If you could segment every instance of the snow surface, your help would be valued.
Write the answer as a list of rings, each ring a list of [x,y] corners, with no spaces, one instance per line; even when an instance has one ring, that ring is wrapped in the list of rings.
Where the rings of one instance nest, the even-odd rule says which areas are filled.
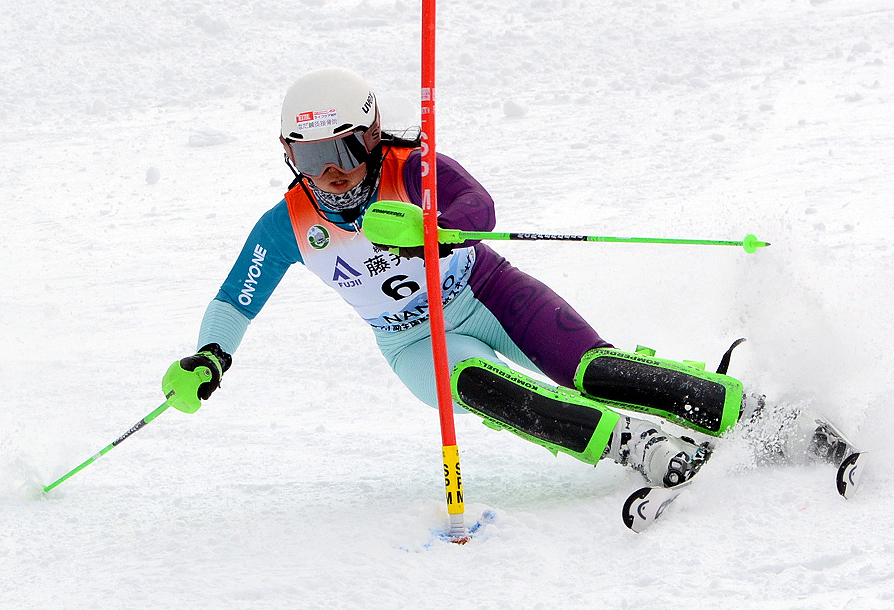
[[[388,369],[360,319],[302,268],[293,270],[251,327],[220,392],[194,416],[168,411],[124,444],[40,500],[33,493],[109,443],[162,402],[159,379],[169,363],[193,350],[200,319],[256,218],[280,199],[289,178],[277,139],[281,96],[297,75],[318,67],[343,64],[365,75],[378,92],[388,129],[418,125],[420,7],[406,0],[193,1],[33,2],[4,2],[0,22],[0,214],[2,225],[0,475],[0,609],[22,608],[598,608],[877,609],[894,607],[892,408],[894,125],[894,9],[890,0],[462,1],[439,6],[438,145],[476,175],[498,201],[498,230],[736,239],[752,232],[774,245],[751,256],[736,248],[538,243],[498,245],[513,262],[556,287],[607,338],[625,350],[648,344],[666,358],[717,361],[732,339],[746,337],[729,370],[777,404],[813,404],[873,454],[864,487],[852,502],[838,497],[828,465],[756,466],[742,437],[723,439],[709,466],[652,530],[637,536],[623,527],[619,514],[625,496],[642,483],[638,474],[608,462],[592,468],[484,427],[470,414],[456,419],[469,521],[491,508],[497,519],[466,547],[439,542],[433,533],[446,525],[437,414],[416,401]]]

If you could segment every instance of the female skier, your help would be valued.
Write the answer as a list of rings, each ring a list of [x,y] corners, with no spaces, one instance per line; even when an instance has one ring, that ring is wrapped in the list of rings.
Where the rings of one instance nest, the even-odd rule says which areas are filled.
[[[201,322],[197,353],[171,364],[162,381],[171,406],[192,414],[217,389],[246,330],[290,266],[300,262],[343,297],[372,328],[379,348],[398,377],[423,402],[435,406],[436,396],[422,248],[390,248],[391,244],[373,244],[361,231],[366,211],[375,200],[401,201],[421,206],[421,157],[419,140],[409,141],[381,132],[376,97],[364,79],[347,69],[327,68],[304,75],[288,91],[283,102],[281,142],[295,178],[284,198],[259,219],[216,297],[211,301]],[[624,353],[603,340],[564,300],[543,283],[515,268],[486,244],[470,242],[440,246],[442,293],[454,397],[458,406],[482,416],[491,427],[504,428],[528,440],[592,464],[605,457],[639,470],[652,485],[674,486],[691,478],[710,454],[710,446],[668,434],[651,422],[615,411],[612,407],[657,415],[709,435],[720,435],[738,420],[742,398],[742,384],[727,375],[653,357],[653,353]],[[439,226],[452,229],[487,232],[495,226],[494,202],[484,188],[454,160],[440,154],[437,159]],[[496,354],[554,381],[556,388],[508,367]]]

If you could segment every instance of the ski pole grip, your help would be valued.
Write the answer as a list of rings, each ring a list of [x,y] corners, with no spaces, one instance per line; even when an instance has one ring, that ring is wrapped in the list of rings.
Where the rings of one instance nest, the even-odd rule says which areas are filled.
[[[363,218],[362,233],[373,243],[396,247],[415,247],[423,245],[423,212],[421,208],[412,204],[404,202],[381,200],[370,205]]]

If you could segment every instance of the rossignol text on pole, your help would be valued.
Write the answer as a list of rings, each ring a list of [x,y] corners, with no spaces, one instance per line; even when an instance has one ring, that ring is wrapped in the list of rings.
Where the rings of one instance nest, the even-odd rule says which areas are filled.
[[[110,444],[52,483],[43,487],[43,493],[48,492],[63,482],[88,466],[113,449],[119,444],[153,420],[169,407],[167,400],[137,423],[121,436]]]
[[[664,238],[622,237],[527,233],[476,232],[470,231],[446,230],[442,229],[439,234],[440,243],[460,243],[467,240],[513,240],[536,241],[580,241],[614,243],[701,245],[734,246],[743,247],[747,253],[755,253],[759,247],[768,247],[770,243],[758,240],[755,235],[749,234],[742,241],[728,240],[715,240]]]

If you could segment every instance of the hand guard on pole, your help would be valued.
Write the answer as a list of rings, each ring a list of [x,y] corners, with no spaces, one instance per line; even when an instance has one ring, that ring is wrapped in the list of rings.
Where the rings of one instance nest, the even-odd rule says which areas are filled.
[[[169,405],[185,413],[194,413],[201,407],[201,400],[207,400],[219,386],[223,375],[230,367],[233,359],[216,342],[200,348],[198,353],[175,362],[169,367],[162,379],[162,389]]]

